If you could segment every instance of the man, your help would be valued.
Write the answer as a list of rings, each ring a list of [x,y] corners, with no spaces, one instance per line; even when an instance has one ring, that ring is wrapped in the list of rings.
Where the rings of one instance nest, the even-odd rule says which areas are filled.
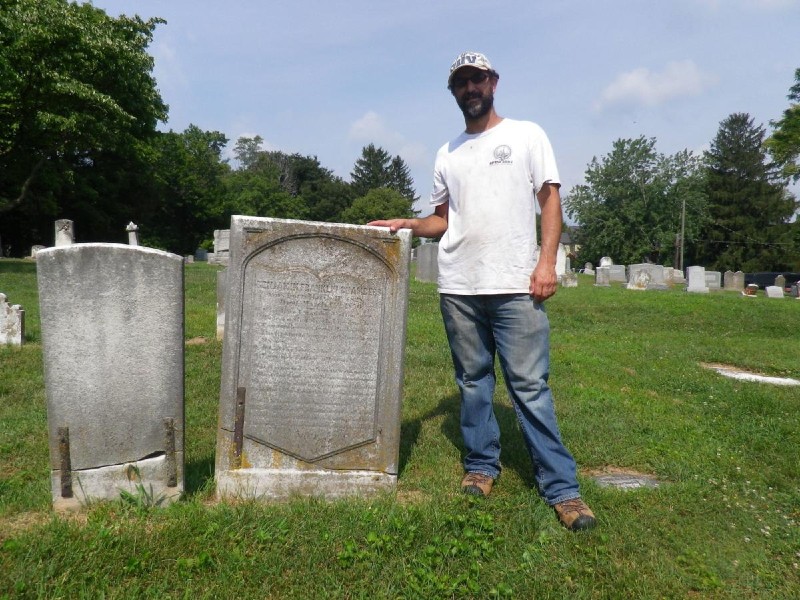
[[[561,441],[549,386],[549,323],[542,303],[557,291],[556,258],[561,229],[560,183],[552,148],[543,130],[534,123],[501,118],[492,104],[499,77],[486,56],[476,52],[464,52],[452,63],[447,85],[463,114],[467,130],[437,151],[431,202],[435,213],[423,218],[373,221],[370,225],[389,227],[393,231],[409,227],[418,237],[441,237],[438,256],[440,304],[461,395],[461,428],[466,450],[463,492],[487,497],[501,471],[499,431],[492,404],[495,382],[494,359],[497,354],[533,465],[539,493],[555,510],[562,524],[570,530],[591,529],[597,521],[580,496],[574,459]],[[541,248],[537,255],[535,195],[541,210]]]

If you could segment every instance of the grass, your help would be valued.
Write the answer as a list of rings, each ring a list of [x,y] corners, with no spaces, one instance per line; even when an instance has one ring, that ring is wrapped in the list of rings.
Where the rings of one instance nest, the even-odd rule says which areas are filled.
[[[635,292],[618,287],[596,288],[581,275],[579,287],[563,289],[547,303],[552,325],[552,383],[563,437],[580,465],[583,494],[599,517],[599,529],[578,535],[565,531],[535,493],[529,463],[502,385],[495,400],[503,437],[504,472],[489,500],[481,501],[459,494],[461,444],[457,421],[458,403],[434,285],[411,282],[399,476],[397,494],[333,502],[304,498],[274,504],[213,502],[213,472],[221,344],[215,340],[215,267],[197,263],[186,267],[186,498],[165,508],[143,497],[93,505],[79,516],[63,517],[51,514],[46,419],[34,263],[4,259],[0,264],[0,290],[26,309],[26,344],[20,348],[0,348],[0,598],[687,598],[787,598],[800,596],[800,421],[800,390],[733,380],[701,367],[700,363],[726,363],[768,375],[800,378],[800,302],[748,299],[729,293],[693,295],[679,291]],[[609,468],[626,468],[654,475],[663,482],[659,488],[627,491],[598,487],[589,474]]]

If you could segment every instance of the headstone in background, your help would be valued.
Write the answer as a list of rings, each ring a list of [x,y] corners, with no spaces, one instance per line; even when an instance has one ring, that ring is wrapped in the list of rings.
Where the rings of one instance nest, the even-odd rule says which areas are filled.
[[[214,230],[214,245],[213,260],[209,255],[209,262],[226,266],[228,265],[230,253],[230,231],[229,229],[222,230]]]
[[[436,283],[438,279],[438,253],[439,243],[426,243],[416,247],[417,254],[415,280],[423,282]]]
[[[647,265],[631,265],[628,267],[629,273],[627,289],[640,290],[646,290],[651,281],[651,273]]]
[[[783,290],[785,290],[786,286],[786,280],[785,276],[781,275],[779,275],[775,278],[774,285],[774,286],[779,287]]]
[[[217,294],[216,313],[216,339],[222,340],[224,336],[225,316],[225,299],[227,291],[227,269],[223,269],[217,272],[216,287]]]
[[[183,259],[179,256],[141,246],[91,243],[41,250],[37,256],[37,268],[49,433],[52,497],[56,510],[75,508],[93,499],[118,499],[121,491],[137,494],[143,489],[155,499],[170,501],[179,497],[183,489],[184,408]]]
[[[567,271],[562,275],[560,280],[561,286],[567,288],[578,287],[578,281],[577,274],[571,271]]]
[[[559,243],[557,248],[556,265],[556,273],[558,279],[567,271],[567,257],[565,247],[563,243]]]
[[[790,288],[790,296],[796,298],[800,297],[800,282],[793,284]]]
[[[231,217],[231,239],[215,474],[218,497],[285,498],[294,495],[336,497],[394,489],[398,473],[400,416],[411,238],[410,229],[392,234],[385,228],[237,216]]]
[[[742,290],[742,295],[749,297],[756,297],[759,288],[757,284],[749,284]]]
[[[611,282],[622,283],[627,283],[626,270],[625,265],[613,265],[613,264],[608,267],[609,269],[609,279]]]
[[[701,266],[691,266],[687,268],[688,278],[688,283],[686,291],[694,293],[709,293],[709,289],[706,283],[706,276],[705,268]]]
[[[613,260],[609,257],[605,256],[601,258],[599,266],[602,267],[608,267],[614,265],[614,264]]]
[[[610,268],[601,266],[596,269],[595,282],[594,286],[605,287],[610,287]]]
[[[126,230],[128,234],[128,245],[138,246],[139,244],[138,227],[135,223],[131,222],[127,225]]]
[[[195,262],[207,262],[208,258],[208,251],[199,247],[195,252],[194,257]]]
[[[24,341],[24,332],[25,312],[20,305],[13,305],[7,302],[7,296],[0,292],[0,345],[14,345],[21,346]]]
[[[679,269],[673,269],[673,284],[677,285],[686,283],[686,279],[683,271]]]
[[[722,285],[722,276],[721,272],[715,271],[705,271],[705,276],[706,286],[712,291],[716,290],[720,290]]]
[[[733,284],[734,272],[732,271],[728,270],[723,273],[723,290],[734,290]]]
[[[742,271],[738,271],[733,274],[732,285],[733,289],[740,291],[744,290],[744,285],[745,275]]]
[[[593,266],[594,265],[590,262],[586,262],[584,266],[584,268],[583,273],[587,275],[593,275],[595,274]]]
[[[777,286],[768,286],[765,288],[766,298],[784,298],[784,288]]]
[[[74,222],[68,219],[60,219],[55,222],[55,246],[58,247],[73,245],[74,241]]]
[[[36,254],[41,250],[42,250],[46,247],[42,245],[33,245],[31,249],[30,258],[36,258]]]

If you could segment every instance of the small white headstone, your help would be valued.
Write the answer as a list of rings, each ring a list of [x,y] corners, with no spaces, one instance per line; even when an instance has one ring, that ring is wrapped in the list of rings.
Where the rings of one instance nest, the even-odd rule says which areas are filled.
[[[688,274],[688,285],[686,291],[694,293],[709,293],[709,289],[706,284],[705,268],[701,266],[692,266],[687,268]]]
[[[767,286],[765,289],[767,299],[768,298],[784,298],[784,289],[778,286]]]
[[[20,305],[12,305],[7,302],[5,294],[0,293],[0,345],[22,345],[24,338],[24,320],[25,312]]]
[[[601,258],[599,267],[606,267],[614,265],[614,264],[613,260],[609,257],[606,256]]]
[[[55,246],[57,247],[73,245],[74,241],[74,226],[73,221],[66,219],[62,219],[55,222]]]
[[[139,246],[138,227],[135,223],[131,222],[127,225],[126,230],[128,233],[128,245]]]

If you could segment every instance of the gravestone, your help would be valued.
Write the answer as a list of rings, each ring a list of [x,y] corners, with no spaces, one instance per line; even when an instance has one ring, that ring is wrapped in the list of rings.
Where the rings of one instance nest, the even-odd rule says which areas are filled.
[[[595,273],[595,286],[602,287],[610,287],[610,268],[601,266],[596,269]]]
[[[784,288],[777,286],[768,286],[765,288],[766,298],[784,298]]]
[[[131,222],[127,225],[126,230],[128,234],[128,245],[138,246],[139,244],[138,227],[135,223]]]
[[[732,288],[736,290],[740,291],[744,289],[745,274],[741,271],[738,271],[733,274],[732,283]]]
[[[46,247],[42,245],[33,245],[31,249],[30,258],[36,258],[36,254],[41,250],[42,250]]]
[[[557,248],[556,265],[556,273],[558,279],[567,271],[567,257],[565,247],[563,243],[559,243]]]
[[[411,242],[411,231],[405,229],[391,235],[386,228],[237,216],[231,218],[231,250],[229,266],[215,473],[218,497],[278,499],[300,494],[330,498],[395,489],[398,469],[400,411]]]
[[[734,290],[733,283],[734,271],[726,270],[723,275],[723,289],[727,291],[728,290]]]
[[[584,266],[584,268],[583,273],[587,275],[594,275],[595,273],[592,262],[586,262]]]
[[[706,285],[711,291],[723,289],[721,287],[722,276],[721,272],[715,271],[705,271],[704,278],[705,276]]]
[[[423,282],[436,283],[438,279],[438,253],[439,243],[426,243],[417,247],[417,254],[415,280]]]
[[[645,265],[631,265],[629,268],[630,274],[628,280],[627,289],[640,290],[646,290],[651,281],[651,277],[650,270],[646,268],[636,268],[641,267]]]
[[[614,265],[614,264],[613,260],[609,257],[605,256],[601,258],[599,265],[601,267],[608,267]]]
[[[214,230],[214,246],[213,259],[209,255],[209,262],[210,262],[227,266],[229,262],[230,250],[230,229],[225,229],[223,230]]]
[[[223,269],[217,272],[216,287],[217,294],[216,313],[216,339],[222,340],[224,336],[225,314],[225,299],[227,291],[227,269]]]
[[[20,305],[13,305],[7,302],[7,296],[0,292],[0,345],[12,345],[21,346],[24,341],[24,334],[25,312]]]
[[[775,279],[774,286],[781,288],[781,290],[785,290],[786,286],[786,280],[785,276],[782,275],[778,275]]]
[[[184,407],[183,262],[182,257],[145,247],[116,244],[89,243],[42,250],[36,255],[49,435],[52,497],[56,510],[76,508],[93,499],[118,499],[121,491],[137,494],[144,491],[155,499],[168,502],[178,498],[183,490]]]
[[[73,221],[66,219],[60,219],[55,222],[55,246],[58,247],[72,245],[74,242],[74,225]]]
[[[609,271],[609,280],[612,282],[623,283],[627,283],[626,271],[626,267],[623,265],[613,265],[613,264],[608,267]]]
[[[688,280],[688,284],[686,290],[687,292],[696,293],[709,293],[709,288],[707,287],[705,273],[705,268],[700,266],[691,266],[687,268]]]
[[[571,271],[567,271],[561,276],[560,281],[562,287],[569,288],[578,287],[578,281],[577,274]]]
[[[749,297],[756,297],[759,288],[757,284],[749,284],[742,290],[742,295]]]

